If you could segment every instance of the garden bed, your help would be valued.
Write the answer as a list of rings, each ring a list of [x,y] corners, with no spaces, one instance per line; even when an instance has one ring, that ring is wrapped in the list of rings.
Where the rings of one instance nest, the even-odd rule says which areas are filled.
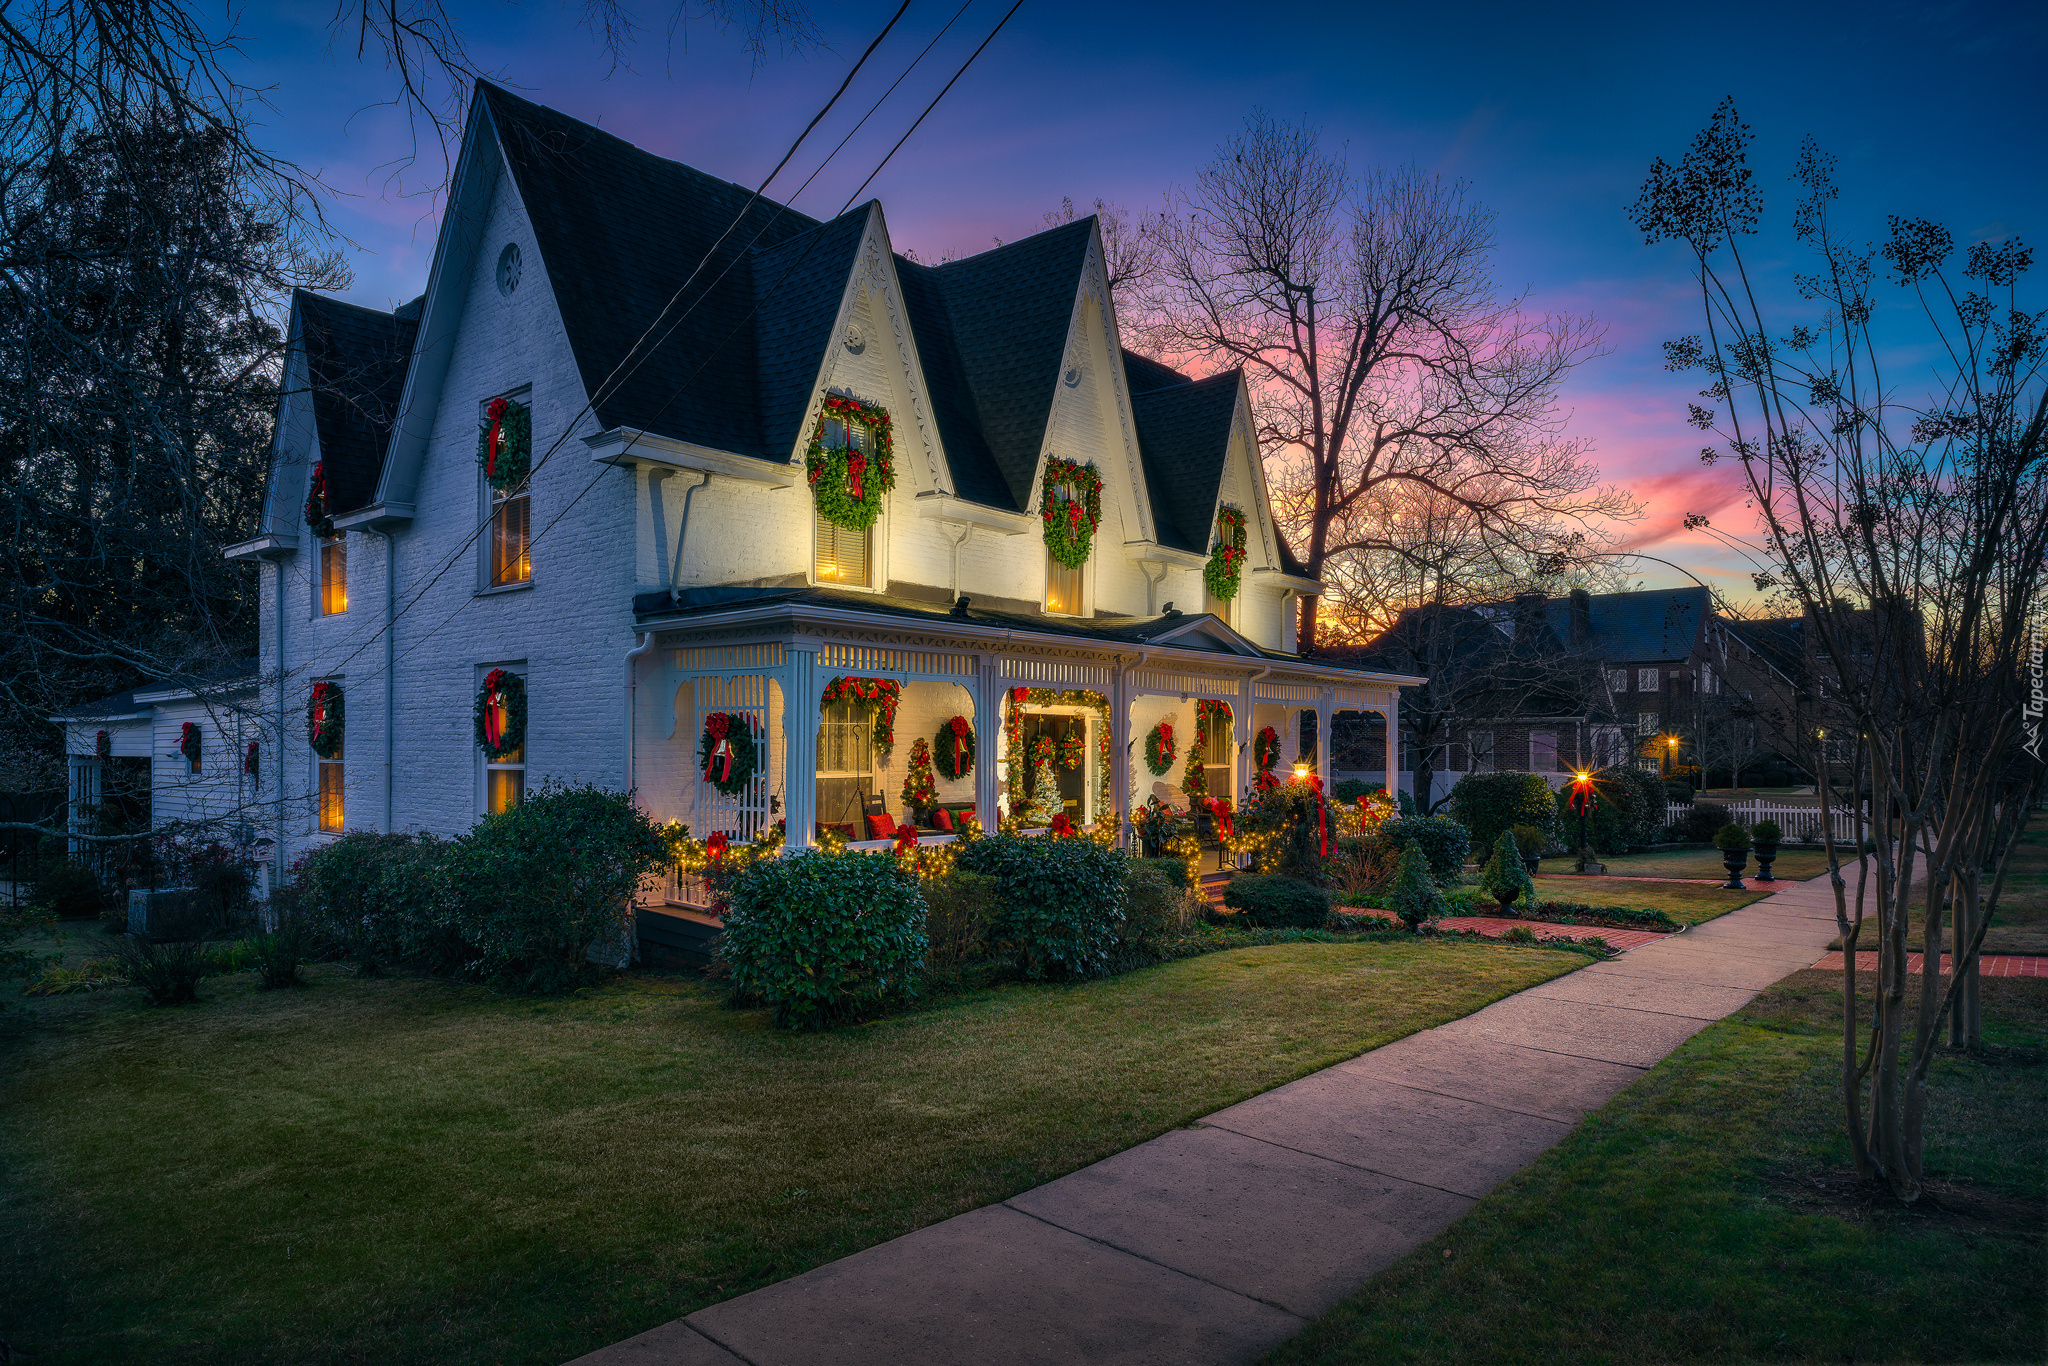
[[[1586,960],[1553,950],[1397,938],[1331,943],[1280,930],[1272,946],[1207,953],[1106,980],[974,990],[872,1024],[819,1034],[789,1033],[691,977],[640,973],[555,998],[512,997],[409,975],[363,980],[323,965],[304,989],[257,993],[249,976],[209,978],[196,1006],[153,1009],[133,990],[28,999],[10,984],[0,1022],[1,1275],[11,1290],[1,1336],[44,1366],[75,1362],[558,1362],[715,1302],[1031,1187],[1234,1102],[1569,970]]]

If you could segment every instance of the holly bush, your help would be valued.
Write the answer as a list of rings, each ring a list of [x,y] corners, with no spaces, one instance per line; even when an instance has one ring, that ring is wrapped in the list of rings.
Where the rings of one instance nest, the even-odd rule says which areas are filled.
[[[960,867],[996,878],[1001,905],[990,938],[1011,954],[1027,977],[1085,978],[1107,972],[1124,919],[1125,882],[1130,859],[1122,850],[1083,839],[1032,838],[1006,833],[970,844],[959,857]]]
[[[731,878],[717,959],[729,971],[736,995],[773,1006],[779,1026],[814,1030],[860,1018],[914,998],[927,953],[927,908],[917,880],[892,853],[801,854],[751,862]]]

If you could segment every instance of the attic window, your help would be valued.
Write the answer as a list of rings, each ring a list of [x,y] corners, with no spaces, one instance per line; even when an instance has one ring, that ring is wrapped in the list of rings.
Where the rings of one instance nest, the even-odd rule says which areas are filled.
[[[517,243],[507,243],[501,252],[496,266],[496,283],[501,294],[509,298],[519,286],[522,270],[522,253]]]

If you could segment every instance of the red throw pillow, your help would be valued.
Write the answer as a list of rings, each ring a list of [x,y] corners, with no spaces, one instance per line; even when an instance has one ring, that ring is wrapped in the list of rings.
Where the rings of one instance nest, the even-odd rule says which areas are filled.
[[[940,808],[934,813],[933,822],[934,827],[940,830],[949,832],[954,830],[951,812],[944,808]]]
[[[895,836],[897,827],[893,817],[886,813],[870,815],[865,818],[869,840],[890,839]]]

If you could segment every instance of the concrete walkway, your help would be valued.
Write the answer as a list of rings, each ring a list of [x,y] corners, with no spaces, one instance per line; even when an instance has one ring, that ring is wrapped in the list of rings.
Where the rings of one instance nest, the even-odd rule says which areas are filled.
[[[1813,963],[1835,933],[1831,894],[1819,879],[1586,968],[1238,1104],[1056,1181],[706,1309],[580,1359],[574,1366],[782,1366],[953,1363],[1251,1363],[1459,1216],[1694,1033],[1746,1004],[1761,988]]]

